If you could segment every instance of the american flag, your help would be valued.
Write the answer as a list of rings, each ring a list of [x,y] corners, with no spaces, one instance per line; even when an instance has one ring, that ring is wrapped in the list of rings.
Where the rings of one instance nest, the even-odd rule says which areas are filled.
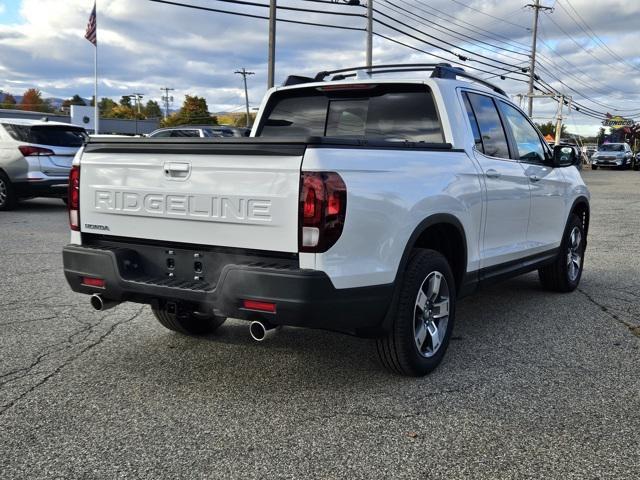
[[[96,5],[94,2],[94,6],[91,13],[87,27],[86,33],[85,34],[85,38],[93,44],[93,45],[97,47],[97,32],[96,9]]]

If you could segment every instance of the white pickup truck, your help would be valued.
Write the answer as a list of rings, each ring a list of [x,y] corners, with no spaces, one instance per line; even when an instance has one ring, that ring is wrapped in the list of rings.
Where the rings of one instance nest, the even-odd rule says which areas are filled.
[[[66,279],[74,291],[89,294],[95,309],[106,309],[124,301],[150,304],[157,319],[167,328],[187,334],[206,334],[218,328],[227,317],[249,320],[251,336],[260,341],[281,325],[326,329],[375,339],[382,364],[403,375],[423,375],[436,368],[446,351],[454,323],[457,299],[488,283],[538,269],[543,286],[562,293],[574,290],[580,282],[589,223],[589,193],[575,165],[574,150],[558,146],[553,152],[530,120],[500,89],[447,64],[373,66],[371,73],[356,68],[321,73],[314,78],[296,76],[266,94],[250,138],[218,139],[92,139],[76,157],[70,178],[69,213],[72,240],[63,253]]]

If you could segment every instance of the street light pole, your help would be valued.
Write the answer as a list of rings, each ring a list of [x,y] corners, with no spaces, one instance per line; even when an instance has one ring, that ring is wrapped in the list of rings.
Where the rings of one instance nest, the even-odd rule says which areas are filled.
[[[276,39],[276,19],[277,5],[276,0],[270,0],[269,19],[269,28],[268,51],[268,88],[272,88],[274,86],[275,70]]]

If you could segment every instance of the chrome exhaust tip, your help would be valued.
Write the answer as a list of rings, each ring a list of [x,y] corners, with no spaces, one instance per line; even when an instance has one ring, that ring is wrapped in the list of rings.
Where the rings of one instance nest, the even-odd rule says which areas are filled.
[[[264,321],[251,321],[249,328],[250,335],[252,339],[258,342],[264,341],[268,338],[276,334],[276,332],[280,330],[280,326],[276,326]]]
[[[120,303],[115,301],[105,299],[104,300],[100,294],[93,294],[90,300],[91,306],[97,311],[102,311],[107,310],[116,306]]]

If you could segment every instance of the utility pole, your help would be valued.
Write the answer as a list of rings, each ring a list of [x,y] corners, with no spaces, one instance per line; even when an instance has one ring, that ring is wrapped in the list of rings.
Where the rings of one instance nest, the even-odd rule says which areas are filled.
[[[247,86],[247,76],[256,74],[253,72],[249,72],[243,67],[241,71],[235,71],[234,74],[240,74],[243,76],[245,96],[246,108],[246,127],[249,127],[250,119],[249,104],[249,100]]]
[[[169,108],[170,102],[173,102],[173,96],[169,96],[169,91],[173,91],[175,89],[173,88],[164,87],[164,88],[159,89],[164,92],[164,94],[161,98],[165,105],[165,114],[164,118],[166,119],[169,115]]]
[[[560,95],[558,103],[559,104],[556,122],[555,141],[555,145],[559,145],[561,143],[561,139],[563,122],[563,108],[566,101],[570,112],[571,108],[572,98],[571,96]]]
[[[269,19],[269,28],[268,51],[268,88],[272,88],[274,86],[275,68],[276,39],[276,19],[277,5],[276,0],[270,0]]]
[[[134,93],[129,96],[133,98],[134,98],[136,103],[137,109],[137,113],[140,114],[141,112],[141,106],[140,108],[141,101],[144,95],[145,94],[139,93]]]
[[[553,7],[547,7],[540,5],[540,0],[534,0],[536,1],[532,4],[525,5],[528,7],[532,7],[534,11],[534,15],[532,31],[532,44],[529,73],[530,73],[528,95],[528,115],[531,117],[533,113],[533,95],[534,91],[535,69],[537,42],[537,36],[539,13],[540,10],[547,11],[553,11]]]
[[[366,58],[366,64],[368,68],[372,67],[373,57],[372,58],[373,40],[373,0],[367,0],[367,25]],[[371,71],[369,69],[369,74]]]

